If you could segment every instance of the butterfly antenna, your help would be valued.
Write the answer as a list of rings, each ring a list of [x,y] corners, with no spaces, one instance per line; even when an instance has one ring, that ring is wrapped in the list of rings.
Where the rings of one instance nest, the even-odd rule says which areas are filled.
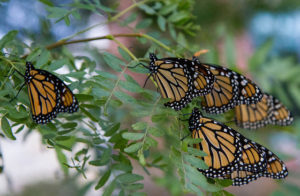
[[[181,139],[179,140],[182,141],[187,138],[187,137],[191,135],[191,133],[188,134]]]
[[[23,88],[25,86],[26,82],[25,81],[19,90],[17,94],[14,98],[9,101],[10,103],[17,98],[20,92]]]
[[[24,74],[23,74],[17,70],[15,68],[14,72],[15,71],[20,75],[24,77]]]

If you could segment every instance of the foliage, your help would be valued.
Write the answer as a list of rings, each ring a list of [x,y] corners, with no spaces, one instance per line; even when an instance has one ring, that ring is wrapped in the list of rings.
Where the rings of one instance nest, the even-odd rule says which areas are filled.
[[[0,49],[3,53],[0,57],[0,100],[1,129],[7,139],[15,140],[18,133],[37,131],[41,134],[43,142],[55,150],[59,162],[66,176],[70,175],[69,170],[74,169],[84,177],[89,167],[98,167],[98,179],[91,179],[94,188],[103,190],[103,195],[145,195],[142,191],[144,187],[142,175],[136,173],[135,167],[142,168],[158,185],[166,187],[172,195],[181,195],[187,192],[203,195],[210,191],[214,195],[232,195],[222,189],[232,183],[228,180],[217,180],[207,179],[195,168],[203,168],[207,167],[201,159],[195,157],[206,155],[202,152],[189,147],[194,141],[190,139],[180,140],[189,133],[186,122],[180,120],[183,113],[190,113],[191,107],[187,108],[180,112],[176,112],[163,106],[164,101],[156,91],[141,87],[133,75],[149,72],[140,66],[135,66],[140,62],[147,63],[146,58],[149,52],[155,52],[160,56],[186,56],[191,57],[192,53],[200,49],[199,45],[191,42],[188,38],[199,33],[200,26],[196,24],[196,19],[192,13],[196,2],[191,0],[185,1],[176,0],[158,1],[145,0],[133,2],[127,9],[118,10],[118,6],[115,2],[106,4],[95,0],[75,1],[69,4],[57,5],[48,0],[40,0],[45,6],[48,13],[46,21],[51,21],[55,23],[64,23],[68,26],[80,19],[87,13],[107,16],[106,24],[111,24],[126,27],[135,24],[130,37],[136,38],[137,44],[135,50],[127,48],[124,44],[118,41],[118,35],[108,35],[96,39],[107,39],[118,44],[118,51],[113,54],[108,52],[99,52],[89,47],[88,51],[98,58],[73,55],[72,49],[65,46],[82,34],[92,28],[82,29],[74,34],[51,45],[36,42],[34,46],[29,46],[18,37],[18,31],[9,31],[0,41]],[[14,70],[24,73],[25,68],[24,64],[25,60],[33,62],[36,67],[50,71],[69,84],[80,104],[79,112],[72,114],[61,114],[52,122],[46,125],[36,125],[31,119],[29,103],[26,88],[22,89],[18,97],[11,102],[24,82],[22,76],[15,74]],[[266,85],[270,82],[266,80],[277,74],[285,72],[277,81],[282,82],[289,81],[295,72],[285,69],[279,70],[279,64],[284,63],[299,72],[299,68],[292,65],[290,60],[278,59],[268,62],[274,66],[278,65],[274,72],[268,72],[261,64],[266,62],[265,56],[269,49],[266,45],[253,56],[250,62],[250,69],[255,73],[269,73],[268,77],[259,74],[257,78],[262,85]],[[288,88],[300,108],[297,89],[298,83]],[[151,171],[154,167],[162,170],[163,176],[152,176]],[[227,44],[229,49],[233,47],[232,40],[229,34]],[[59,74],[60,67],[68,70],[68,74]],[[281,98],[288,104],[288,98],[284,99],[283,94],[279,92]],[[23,56],[23,60],[17,59],[15,55]],[[66,152],[72,152],[72,158],[68,157]],[[144,50],[140,58],[135,56]],[[234,53],[226,54],[234,59]],[[121,19],[125,14],[129,15],[125,19]],[[80,40],[77,42],[87,42],[87,40]],[[271,90],[267,85],[262,87]],[[159,145],[163,141],[163,148]],[[100,23],[94,26],[104,25]],[[234,64],[233,60],[229,62]]]

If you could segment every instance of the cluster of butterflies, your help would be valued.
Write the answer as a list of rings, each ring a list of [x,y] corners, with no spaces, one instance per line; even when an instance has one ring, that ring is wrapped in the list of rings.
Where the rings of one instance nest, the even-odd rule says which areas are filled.
[[[289,110],[277,99],[271,95],[265,93],[254,83],[249,79],[229,69],[217,65],[202,63],[194,56],[192,60],[180,58],[168,58],[158,59],[154,54],[150,54],[150,65],[145,67],[149,69],[151,75],[155,80],[163,98],[169,99],[165,106],[178,110],[184,108],[195,97],[202,97],[201,105],[203,110],[211,114],[220,114],[232,109],[235,109],[235,120],[237,125],[243,128],[256,129],[264,126],[268,124],[281,125],[283,126],[291,124],[293,120]],[[260,177],[268,177],[276,179],[285,178],[288,174],[285,164],[273,153],[265,147],[246,138],[238,132],[227,126],[210,118],[204,117],[198,108],[194,108],[191,116],[189,119],[189,129],[192,134],[192,138],[202,138],[201,143],[194,144],[194,148],[204,151],[208,155],[200,158],[208,165],[209,169],[197,169],[207,177],[214,178],[232,179],[234,186],[243,185],[255,180]]]
[[[168,58],[158,59],[154,54],[150,54],[150,65],[146,66],[149,70],[151,75],[157,83],[163,97],[171,100],[164,105],[179,110],[183,108],[196,97],[203,96],[202,109],[211,114],[217,114],[225,112],[231,109],[235,110],[237,125],[246,128],[255,129],[269,124],[284,125],[290,125],[293,119],[287,108],[276,98],[268,94],[261,91],[259,87],[250,80],[243,76],[229,69],[219,66],[205,63],[201,63],[195,56],[192,60],[177,58]],[[189,120],[189,127],[193,138],[201,138],[202,142],[193,146],[203,151],[208,155],[204,157],[199,157],[208,165],[209,169],[203,170],[199,169],[205,176],[213,178],[223,178],[233,180],[233,185],[241,185],[246,184],[263,176],[277,179],[286,177],[288,173],[285,165],[278,157],[265,147],[248,139],[229,127],[212,119],[204,117],[199,110],[195,107]],[[31,107],[32,117],[33,121],[39,124],[46,124],[56,117],[59,112],[65,112],[72,113],[77,111],[79,107],[76,98],[72,92],[64,82],[54,75],[44,70],[35,69],[31,62],[26,62],[26,71],[24,75],[20,73],[24,78],[28,88],[28,94]]]

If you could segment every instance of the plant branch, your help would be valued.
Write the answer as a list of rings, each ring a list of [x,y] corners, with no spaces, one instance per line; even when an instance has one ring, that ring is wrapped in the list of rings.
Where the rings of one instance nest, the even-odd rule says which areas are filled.
[[[66,45],[78,43],[93,41],[105,39],[112,40],[116,41],[114,39],[114,38],[119,37],[142,37],[151,41],[155,42],[155,43],[168,51],[172,52],[172,49],[158,40],[146,34],[138,33],[133,33],[131,34],[113,34],[91,38],[81,39],[69,41],[65,40],[61,40],[55,43],[46,46],[46,49],[50,50],[61,46]]]

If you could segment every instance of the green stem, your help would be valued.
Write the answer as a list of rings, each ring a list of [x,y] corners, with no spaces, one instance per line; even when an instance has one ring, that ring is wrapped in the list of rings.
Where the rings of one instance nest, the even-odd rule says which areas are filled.
[[[141,37],[143,37],[154,42],[160,46],[164,48],[168,51],[172,52],[173,50],[169,47],[164,44],[158,40],[146,34],[141,34]]]
[[[142,142],[142,146],[140,150],[138,151],[143,151],[144,144],[146,139],[146,137],[148,133],[149,128],[150,128],[149,124],[147,124],[147,126],[145,130],[144,136]],[[151,117],[153,114],[156,107],[156,106],[160,100],[161,98],[161,96],[159,96],[153,105],[152,109],[149,115]]]
[[[117,40],[113,37],[112,40],[117,43],[120,47],[121,48],[130,56],[133,60],[138,61],[137,57],[123,44]]]

